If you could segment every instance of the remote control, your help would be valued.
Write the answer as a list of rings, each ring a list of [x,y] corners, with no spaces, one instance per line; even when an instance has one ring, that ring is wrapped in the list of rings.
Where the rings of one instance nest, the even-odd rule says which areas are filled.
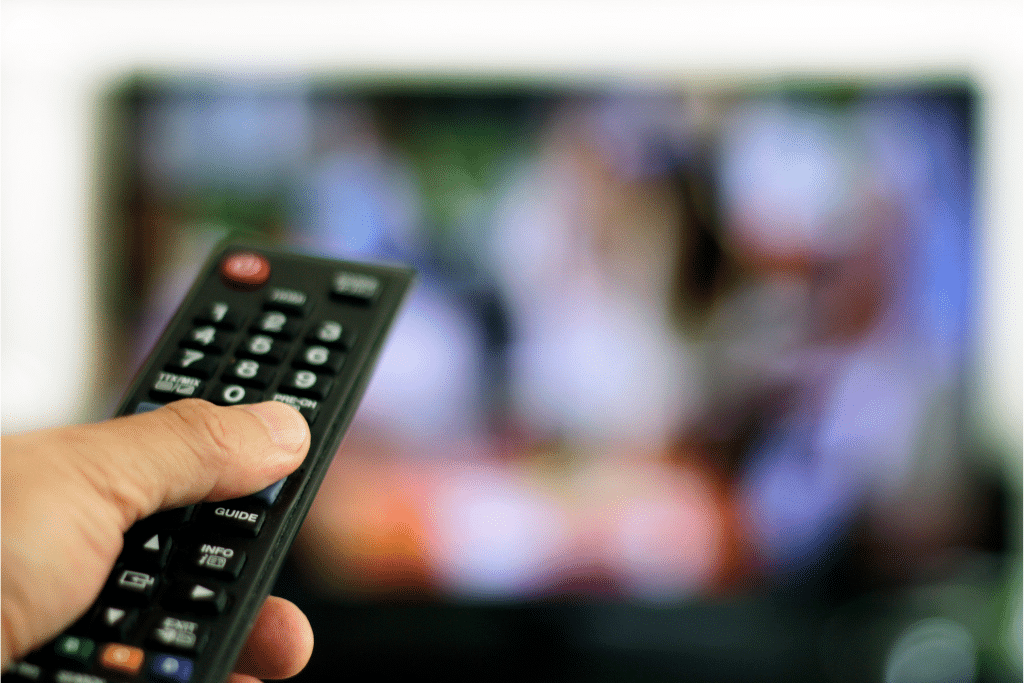
[[[228,245],[212,257],[130,387],[116,415],[138,414],[182,398],[203,398],[222,406],[278,400],[296,407],[308,421],[312,436],[308,457],[294,474],[249,497],[160,512],[135,524],[126,534],[123,550],[103,591],[87,614],[64,633],[11,667],[3,681],[28,680],[55,683],[99,683],[128,680],[161,683],[222,683],[230,672],[360,401],[387,332],[414,277],[412,269],[341,261],[284,253],[246,245]]]

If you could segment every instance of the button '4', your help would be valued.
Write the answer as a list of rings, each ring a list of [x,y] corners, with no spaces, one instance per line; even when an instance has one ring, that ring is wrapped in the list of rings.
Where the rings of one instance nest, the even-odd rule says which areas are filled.
[[[212,325],[207,325],[192,329],[186,336],[182,343],[183,346],[205,350],[214,353],[220,353],[225,347],[225,343],[226,335],[220,332]]]

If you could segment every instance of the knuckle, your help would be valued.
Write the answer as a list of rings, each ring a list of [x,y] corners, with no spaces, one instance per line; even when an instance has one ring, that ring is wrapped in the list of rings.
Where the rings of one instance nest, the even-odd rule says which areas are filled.
[[[207,463],[219,465],[230,461],[241,445],[241,437],[225,419],[224,411],[206,401],[198,399],[185,399],[166,405],[180,423],[179,427],[184,430],[188,443],[197,456]]]

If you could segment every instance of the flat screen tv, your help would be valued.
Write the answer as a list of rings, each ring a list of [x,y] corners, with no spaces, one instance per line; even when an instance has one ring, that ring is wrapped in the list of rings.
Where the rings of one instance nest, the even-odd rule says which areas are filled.
[[[121,144],[108,155],[107,191],[114,278],[108,284],[108,310],[121,332],[112,384],[125,383],[210,249],[226,236],[250,237],[321,254],[411,264],[421,276],[276,589],[310,614],[318,644],[302,681],[433,678],[540,681],[990,681],[1011,677],[994,644],[1007,574],[1007,487],[983,466],[963,404],[975,346],[978,258],[976,96],[969,82],[745,81],[688,87],[683,83],[567,83],[141,76],[119,86],[107,102]]]

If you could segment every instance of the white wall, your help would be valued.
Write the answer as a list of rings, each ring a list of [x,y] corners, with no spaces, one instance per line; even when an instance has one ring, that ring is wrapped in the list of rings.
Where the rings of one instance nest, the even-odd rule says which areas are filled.
[[[980,373],[974,392],[976,410],[1000,446],[1019,452],[1021,440],[1021,355],[1022,138],[1022,8],[1019,0],[755,1],[656,2],[637,0],[424,2],[379,0],[373,3],[164,0],[5,0],[2,7],[0,198],[0,383],[4,432],[96,416],[97,380],[91,369],[103,343],[96,301],[96,253],[96,168],[97,98],[120,76],[139,70],[171,74],[196,71],[294,75],[324,73],[522,76],[562,79],[650,78],[685,83],[783,76],[862,76],[891,79],[949,75],[974,77],[981,91],[984,164],[979,207],[984,230]]]

